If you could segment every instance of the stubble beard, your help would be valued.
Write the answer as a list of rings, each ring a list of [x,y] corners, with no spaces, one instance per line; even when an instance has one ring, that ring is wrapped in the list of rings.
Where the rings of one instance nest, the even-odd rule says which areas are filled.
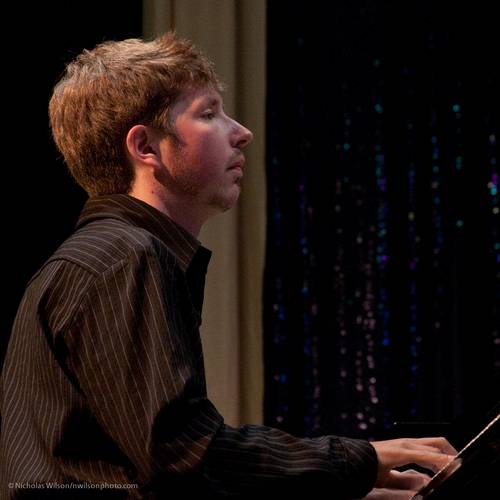
[[[223,191],[223,189],[217,190],[211,193],[204,193],[200,180],[198,175],[191,170],[192,165],[200,159],[194,158],[188,158],[184,151],[182,143],[175,144],[175,151],[172,164],[172,172],[169,176],[167,187],[178,196],[184,198],[189,202],[195,204],[200,203],[211,208],[216,212],[225,212],[234,206],[238,199],[241,191],[241,178],[236,179],[234,183],[235,185],[230,188],[238,191],[233,196],[229,196],[229,193]]]
[[[232,208],[236,203],[238,199],[241,192],[241,181],[239,178],[235,183],[238,190],[234,197],[229,198],[229,196],[224,196],[219,193],[215,193],[209,200],[209,205],[213,208],[222,212],[225,212]],[[236,187],[233,188],[236,189]]]

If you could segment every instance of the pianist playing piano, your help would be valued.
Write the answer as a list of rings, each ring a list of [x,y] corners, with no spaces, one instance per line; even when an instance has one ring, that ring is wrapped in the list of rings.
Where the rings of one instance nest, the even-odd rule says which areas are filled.
[[[258,498],[263,495],[342,499],[359,498],[409,499],[428,479],[423,473],[394,471],[395,467],[413,462],[438,471],[456,452],[444,438],[402,439],[372,442],[329,435],[305,440],[259,424],[230,428],[207,397],[203,359],[199,334],[205,273],[211,253],[198,242],[199,231],[207,219],[232,207],[239,197],[245,162],[244,151],[252,139],[252,133],[224,112],[221,86],[211,63],[190,43],[170,34],[148,42],[137,39],[104,43],[77,56],[55,87],[49,106],[52,135],[73,177],[90,195],[73,233],[30,280],[17,313],[0,381],[1,440],[0,453],[0,498],[5,499],[133,498],[137,499],[220,498]]]

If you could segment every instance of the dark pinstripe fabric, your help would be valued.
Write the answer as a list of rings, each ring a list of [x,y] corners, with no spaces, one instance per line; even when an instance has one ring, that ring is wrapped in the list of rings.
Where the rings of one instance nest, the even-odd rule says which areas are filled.
[[[246,426],[236,429],[227,426],[206,396],[205,379],[199,329],[205,272],[210,255],[192,236],[149,205],[127,195],[115,195],[89,199],[73,234],[55,253],[29,283],[16,318],[0,383],[0,397],[2,421],[0,459],[0,498],[179,498],[195,493],[208,497],[253,496],[261,492],[306,490],[320,484],[329,490],[329,498],[352,498],[369,490],[376,476],[376,455],[367,442],[332,437],[302,440],[264,426]],[[46,491],[49,483],[58,485],[89,484],[138,484],[138,489],[88,489],[78,492],[60,487]]]

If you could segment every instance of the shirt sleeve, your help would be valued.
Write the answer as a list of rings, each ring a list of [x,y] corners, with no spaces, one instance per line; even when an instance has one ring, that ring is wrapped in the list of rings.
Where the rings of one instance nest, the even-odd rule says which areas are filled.
[[[205,470],[211,481],[222,491],[237,495],[244,493],[245,498],[257,498],[258,493],[274,494],[281,498],[285,495],[301,498],[325,498],[345,499],[362,498],[373,488],[376,478],[378,461],[375,450],[367,441],[333,436],[325,436],[317,438],[298,438],[274,428],[254,425],[246,425],[236,429],[223,425],[213,440],[205,457]]]
[[[159,257],[150,250],[118,262],[102,274],[91,286],[65,338],[68,368],[85,397],[93,418],[127,458],[130,464],[129,479],[146,490],[172,492],[173,485],[184,492],[195,485],[205,492],[212,492],[217,497],[243,497],[261,492],[290,490],[319,484],[336,492],[335,498],[357,498],[371,489],[375,480],[377,466],[375,450],[368,442],[332,437],[300,439],[280,431],[262,426],[246,426],[236,429],[225,425],[222,418],[206,396],[201,343],[185,277],[172,256]]]

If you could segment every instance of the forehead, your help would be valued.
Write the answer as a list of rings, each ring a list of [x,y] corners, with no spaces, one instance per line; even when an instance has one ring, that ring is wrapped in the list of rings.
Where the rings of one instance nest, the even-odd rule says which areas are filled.
[[[221,95],[217,90],[210,86],[192,89],[188,89],[181,93],[179,97],[177,98],[173,107],[176,108],[178,112],[186,111],[196,106],[216,104],[222,104],[223,99]]]

